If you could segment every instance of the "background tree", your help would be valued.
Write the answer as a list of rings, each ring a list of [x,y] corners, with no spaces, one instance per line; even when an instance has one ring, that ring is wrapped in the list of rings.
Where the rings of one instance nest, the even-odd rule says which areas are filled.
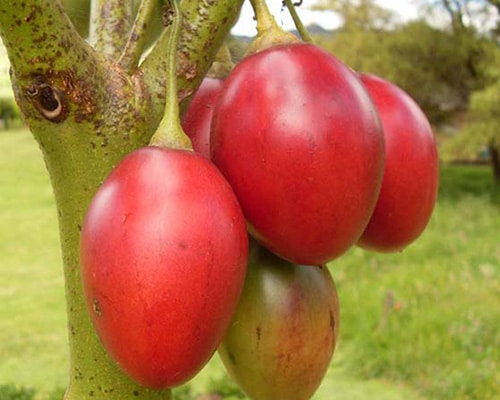
[[[465,159],[474,158],[482,147],[487,148],[491,159],[494,179],[496,186],[500,186],[500,115],[498,111],[498,106],[500,99],[500,74],[498,70],[500,59],[500,50],[498,44],[498,35],[500,31],[500,0],[439,0],[432,3],[445,9],[450,16],[451,24],[451,29],[455,36],[461,38],[471,31],[475,31],[477,26],[481,26],[487,14],[490,24],[490,31],[486,30],[482,39],[487,62],[483,64],[482,75],[486,78],[483,85],[478,85],[471,94],[465,123],[462,133],[449,143],[447,152]],[[467,64],[472,72],[476,71],[475,63],[470,58]]]
[[[431,17],[437,13],[442,15],[443,11],[448,17],[447,24],[442,26],[458,31],[467,28],[473,27],[484,33],[489,29],[498,25],[498,20],[494,17],[500,8],[500,3],[496,0],[418,0],[417,3],[426,16]]]
[[[500,112],[497,105],[500,104],[500,74],[496,66],[500,64],[500,49],[497,48],[494,54],[494,58],[497,62],[492,64],[490,71],[493,81],[494,82],[482,89],[472,93],[465,123],[463,127],[462,132],[449,142],[445,149],[445,157],[457,157],[461,159],[475,159],[480,149],[484,148],[488,150],[491,160],[493,170],[493,174],[496,186],[500,186]]]
[[[486,57],[483,40],[475,35],[472,31],[459,36],[452,32],[438,29],[431,26],[424,20],[413,21],[405,24],[397,23],[396,17],[379,11],[380,7],[371,1],[372,12],[366,12],[367,2],[364,2],[362,8],[351,3],[349,11],[350,17],[345,19],[345,23],[333,36],[316,38],[320,44],[328,49],[356,70],[375,73],[393,81],[410,93],[418,102],[433,122],[441,122],[455,112],[465,110],[470,92],[477,87],[484,85],[483,63]],[[386,15],[384,21],[392,21],[389,25],[373,26],[373,22],[360,23],[364,15]],[[356,24],[348,25],[350,20],[357,20]],[[359,11],[358,18],[351,17]]]
[[[142,0],[136,14],[129,0],[92,0],[89,37],[93,46],[84,40],[70,20],[59,0],[21,0],[0,3],[0,36],[7,50],[12,70],[12,83],[16,100],[27,124],[40,146],[51,179],[58,211],[65,277],[70,355],[70,378],[65,400],[103,398],[111,400],[141,397],[147,399],[170,399],[170,390],[152,391],[141,387],[122,374],[101,346],[89,319],[81,284],[79,262],[79,239],[82,220],[92,196],[110,170],[126,154],[148,142],[162,116],[165,98],[168,29],[162,29],[151,51],[142,59],[155,16],[155,1]],[[184,20],[177,56],[178,62],[177,74],[179,98],[183,105],[199,84],[238,14],[243,0],[183,0],[182,5]],[[79,28],[85,35],[85,25]]]

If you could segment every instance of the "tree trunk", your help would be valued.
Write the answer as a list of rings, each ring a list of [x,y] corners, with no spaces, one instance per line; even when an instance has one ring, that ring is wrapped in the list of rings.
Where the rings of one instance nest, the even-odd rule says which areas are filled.
[[[126,377],[106,353],[96,335],[88,315],[80,277],[79,247],[81,224],[91,198],[105,177],[124,155],[147,143],[162,115],[165,96],[166,66],[165,31],[143,65],[131,69],[129,64],[124,68],[115,61],[97,52],[79,36],[57,0],[14,0],[0,2],[0,34],[8,53],[12,68],[12,82],[16,99],[26,122],[40,146],[51,179],[57,207],[64,268],[70,354],[70,368],[69,385],[65,396],[67,400],[95,399],[118,400],[135,399],[171,399],[171,390],[155,391],[140,386]],[[182,5],[185,20],[179,48],[178,86],[181,99],[186,99],[196,89],[237,15],[243,0],[183,0]],[[107,31],[105,46],[108,54],[114,54],[111,48],[113,35]],[[120,0],[109,0],[107,6],[125,4]],[[105,28],[110,24],[96,24]]]

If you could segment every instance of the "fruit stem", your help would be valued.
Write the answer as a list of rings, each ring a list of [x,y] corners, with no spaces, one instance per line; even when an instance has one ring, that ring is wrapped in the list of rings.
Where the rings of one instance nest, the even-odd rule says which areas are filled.
[[[190,140],[181,127],[179,112],[180,112],[177,94],[177,76],[176,72],[177,66],[177,49],[179,38],[180,29],[182,24],[182,16],[178,0],[167,0],[168,8],[165,14],[169,16],[170,31],[167,44],[168,58],[166,72],[167,76],[166,89],[166,101],[164,114],[156,130],[151,139],[149,144],[153,146],[160,146],[178,149],[185,149],[192,150],[192,145]]]
[[[257,22],[257,29],[258,35],[262,35],[264,32],[274,30],[279,30],[281,29],[276,22],[269,9],[265,0],[250,0]]]
[[[299,42],[299,39],[295,37],[292,33],[284,31],[277,23],[270,11],[265,0],[250,0],[252,6],[257,20],[257,36],[248,47],[246,54],[247,55],[253,54],[274,46],[293,44]]]
[[[303,41],[307,43],[313,43],[313,39],[307,29],[302,22],[298,14],[295,6],[292,0],[283,0],[283,2],[286,6]]]

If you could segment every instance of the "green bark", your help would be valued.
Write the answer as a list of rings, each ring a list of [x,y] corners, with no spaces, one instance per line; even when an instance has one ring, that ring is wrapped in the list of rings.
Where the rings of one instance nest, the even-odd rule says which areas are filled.
[[[89,40],[93,47],[100,53],[114,59],[118,59],[125,44],[133,21],[132,14],[133,2],[130,0],[94,0],[91,2],[90,27],[90,35]]]
[[[113,50],[99,53],[79,36],[58,1],[51,0],[0,1],[0,35],[7,49],[12,68],[12,80],[15,96],[27,124],[41,148],[51,180],[57,205],[64,269],[70,353],[69,386],[64,399],[71,400],[92,399],[123,400],[139,397],[145,399],[171,399],[170,390],[157,391],[146,389],[129,380],[107,355],[95,333],[89,318],[80,280],[79,245],[81,224],[91,198],[105,177],[124,155],[147,143],[161,118],[164,110],[167,54],[164,34],[152,53],[140,67],[122,69],[114,57],[125,42],[123,36],[114,44],[109,26],[102,22],[98,24],[103,48]],[[179,47],[178,87],[181,99],[186,99],[197,87],[237,15],[243,0],[185,0],[182,4],[185,20]]]

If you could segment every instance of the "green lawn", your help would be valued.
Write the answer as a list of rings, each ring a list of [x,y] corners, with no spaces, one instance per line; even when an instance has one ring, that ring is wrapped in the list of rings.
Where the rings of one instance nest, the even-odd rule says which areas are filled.
[[[341,336],[332,365],[314,400],[384,400],[463,399],[492,400],[500,397],[500,208],[490,202],[491,173],[486,167],[443,167],[439,202],[428,229],[420,239],[401,254],[383,255],[371,254],[356,248],[329,266],[337,283],[341,305]],[[67,348],[64,294],[56,216],[50,185],[37,145],[26,130],[0,133],[0,383],[35,388],[41,400],[56,389],[64,387],[67,379]],[[193,393],[200,393],[217,384],[229,385],[219,359],[215,358],[190,385]]]

